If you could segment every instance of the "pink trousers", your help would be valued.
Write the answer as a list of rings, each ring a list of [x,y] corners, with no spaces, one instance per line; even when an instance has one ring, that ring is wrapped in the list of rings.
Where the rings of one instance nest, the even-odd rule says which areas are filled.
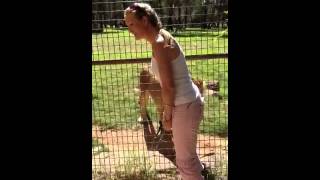
[[[176,106],[173,111],[172,119],[172,124],[173,140],[175,148],[176,154],[176,161],[179,172],[183,180],[203,180],[201,173],[203,168],[199,159],[196,151],[197,141],[197,135],[200,123],[203,117],[204,103],[200,97],[195,100],[195,101],[188,103]]]

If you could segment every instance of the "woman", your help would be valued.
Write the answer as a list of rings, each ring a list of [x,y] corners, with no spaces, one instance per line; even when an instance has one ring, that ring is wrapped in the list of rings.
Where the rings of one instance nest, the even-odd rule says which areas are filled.
[[[129,32],[135,36],[136,40],[145,39],[151,44],[152,48],[151,68],[156,78],[160,83],[162,91],[162,99],[164,106],[163,118],[162,122],[166,130],[172,130],[174,143],[176,154],[176,163],[183,180],[203,180],[201,173],[203,169],[202,165],[197,155],[196,150],[197,134],[200,122],[203,116],[203,102],[198,87],[192,81],[187,66],[183,51],[179,45],[170,33],[163,29],[159,17],[151,6],[145,3],[135,3],[124,10],[124,16],[125,22],[128,27]]]

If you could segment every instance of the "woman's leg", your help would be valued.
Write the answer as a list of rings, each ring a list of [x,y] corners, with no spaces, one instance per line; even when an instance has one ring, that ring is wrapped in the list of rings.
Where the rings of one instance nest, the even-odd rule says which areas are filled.
[[[174,108],[173,117],[173,141],[175,146],[176,154],[176,161],[178,169],[183,179],[184,180],[203,180],[201,173],[203,168],[196,152],[197,139],[197,135],[200,122],[203,117],[203,103],[199,97],[196,101],[189,103],[177,106]]]

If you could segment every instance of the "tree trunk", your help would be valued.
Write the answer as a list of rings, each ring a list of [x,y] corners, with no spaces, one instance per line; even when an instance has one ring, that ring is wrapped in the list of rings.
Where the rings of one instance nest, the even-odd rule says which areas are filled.
[[[178,22],[179,26],[178,24],[177,29],[181,30],[183,25],[182,23],[181,16],[182,7],[180,5],[178,8]]]
[[[97,0],[93,0],[92,3],[92,12],[93,10],[92,17],[92,33],[102,33],[103,31],[103,27],[101,25],[101,20],[99,12],[96,11],[99,11],[99,5]]]
[[[174,5],[170,2],[169,10],[168,11],[168,16],[169,14],[167,25],[168,23],[168,30],[172,30],[171,31],[173,30],[173,25],[174,19],[173,21],[174,16],[174,12],[173,9]]]
[[[207,28],[207,6],[205,3],[203,7],[202,5],[202,12],[203,10],[202,15],[203,13],[202,18],[202,22],[201,27],[203,28]]]

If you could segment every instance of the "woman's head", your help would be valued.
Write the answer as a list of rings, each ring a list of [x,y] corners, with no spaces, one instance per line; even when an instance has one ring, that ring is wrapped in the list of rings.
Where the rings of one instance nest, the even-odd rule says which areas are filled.
[[[126,8],[124,12],[124,16],[125,22],[128,27],[129,31],[134,34],[137,39],[141,39],[147,32],[149,27],[156,29],[154,30],[159,30],[163,27],[162,26],[160,19],[155,11],[149,4],[143,3],[134,3],[127,8]]]

